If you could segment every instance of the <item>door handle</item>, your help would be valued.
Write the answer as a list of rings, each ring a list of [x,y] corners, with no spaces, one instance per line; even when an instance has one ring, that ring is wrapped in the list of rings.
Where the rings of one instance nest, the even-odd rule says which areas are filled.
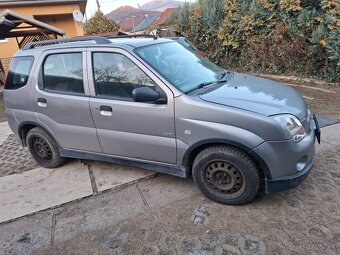
[[[100,114],[104,116],[112,116],[112,107],[104,105],[103,105],[99,107]]]
[[[44,98],[38,98],[37,101],[38,106],[43,107],[47,107],[47,100]]]

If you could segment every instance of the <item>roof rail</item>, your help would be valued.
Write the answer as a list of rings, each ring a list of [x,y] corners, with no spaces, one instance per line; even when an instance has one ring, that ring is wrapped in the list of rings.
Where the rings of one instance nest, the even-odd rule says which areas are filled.
[[[137,35],[115,35],[105,36],[105,38],[112,38],[110,39],[119,38],[137,38],[139,37],[152,38],[156,40],[157,40],[157,37],[153,35],[145,34],[139,34]]]
[[[33,42],[26,45],[25,46],[22,50],[26,50],[34,48],[37,46],[44,46],[53,44],[66,43],[72,42],[87,41],[94,41],[98,44],[111,44],[112,42],[106,38],[104,37],[93,36],[89,36],[87,37],[67,38],[64,39],[48,40]]]

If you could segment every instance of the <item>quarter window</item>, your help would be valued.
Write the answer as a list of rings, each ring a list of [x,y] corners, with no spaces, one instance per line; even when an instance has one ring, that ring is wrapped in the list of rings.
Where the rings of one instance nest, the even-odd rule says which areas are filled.
[[[82,53],[65,53],[63,54],[53,54],[48,56],[45,61],[43,67],[43,89],[48,91],[52,91],[65,93],[72,94],[84,94],[83,75]]]
[[[15,57],[12,59],[8,74],[6,81],[5,88],[9,90],[20,89],[18,88],[24,87],[27,83],[29,76],[30,72],[34,59],[32,56],[27,56],[25,57]]]
[[[155,87],[155,83],[138,67],[129,59],[122,54],[114,53],[109,53],[100,52],[96,53],[93,53],[93,73],[96,95],[100,97],[106,97],[115,99],[128,101],[132,101],[132,92],[135,88],[147,86],[151,87]]]

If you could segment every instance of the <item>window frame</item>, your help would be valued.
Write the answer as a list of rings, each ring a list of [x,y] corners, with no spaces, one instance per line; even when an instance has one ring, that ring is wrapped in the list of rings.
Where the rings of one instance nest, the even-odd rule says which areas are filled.
[[[4,86],[5,89],[8,90],[16,90],[21,89],[27,86],[27,84],[29,84],[32,77],[34,71],[34,67],[36,60],[34,56],[32,55],[24,55],[20,56],[13,56],[7,72],[5,81]],[[27,79],[25,84],[24,85],[17,88],[9,88],[7,82],[8,84],[8,81],[9,77],[8,77],[11,70],[11,66],[12,66],[14,60],[20,58],[32,58],[32,62],[27,75]]]
[[[166,97],[166,93],[163,90],[154,79],[137,64],[133,59],[122,52],[121,51],[117,51],[103,50],[101,49],[95,50],[96,49],[89,51],[90,57],[90,61],[88,61],[90,66],[89,75],[91,77],[92,81],[93,93],[92,97],[98,98],[99,99],[114,100],[124,102],[142,103],[134,101],[132,97],[131,98],[125,100],[121,97],[107,96],[101,95],[97,95],[95,78],[94,69],[94,57],[93,57],[95,53],[101,53],[114,54],[121,55],[129,60],[141,71],[154,83],[154,87],[153,88],[160,93],[164,94]],[[142,102],[144,103],[148,103],[149,102]]]
[[[66,49],[62,50],[58,50],[50,51],[45,54],[44,53],[43,59],[40,64],[39,72],[38,77],[38,88],[42,91],[53,94],[64,95],[73,96],[84,97],[88,97],[89,95],[88,85],[86,79],[87,81],[87,77],[86,73],[87,73],[86,67],[87,69],[86,60],[86,52],[82,49]],[[69,54],[73,54],[75,53],[80,53],[82,58],[82,81],[83,85],[84,93],[67,92],[63,91],[59,91],[50,89],[46,89],[44,85],[44,66],[46,61],[49,56],[54,55]]]

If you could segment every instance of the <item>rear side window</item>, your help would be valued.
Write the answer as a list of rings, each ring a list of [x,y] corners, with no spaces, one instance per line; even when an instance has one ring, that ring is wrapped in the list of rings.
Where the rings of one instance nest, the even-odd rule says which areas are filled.
[[[32,66],[34,61],[34,57],[30,56],[27,56],[23,57],[14,57],[11,62],[10,68],[8,73],[5,85],[5,89],[9,90],[13,90],[18,89],[24,87],[27,83]]]
[[[69,53],[57,54],[49,55],[45,60],[43,67],[43,90],[71,94],[84,94],[83,76],[83,72],[82,53]]]

